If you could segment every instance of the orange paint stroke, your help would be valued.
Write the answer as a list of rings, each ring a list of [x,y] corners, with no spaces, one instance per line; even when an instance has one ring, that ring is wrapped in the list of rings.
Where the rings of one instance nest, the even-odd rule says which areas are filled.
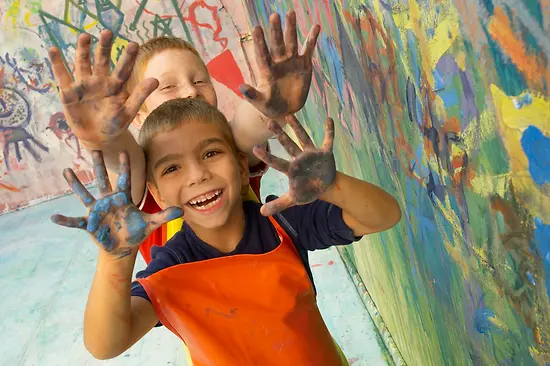
[[[500,46],[505,53],[509,56],[511,60],[526,76],[528,80],[540,85],[541,81],[541,76],[545,74],[545,70],[540,64],[535,55],[529,55],[524,44],[521,40],[517,39],[507,16],[503,9],[499,7],[495,7],[494,13],[490,20],[488,28],[489,32],[493,38]]]
[[[5,189],[11,192],[19,192],[22,191],[18,188],[14,186],[13,186],[0,182],[0,189]]]

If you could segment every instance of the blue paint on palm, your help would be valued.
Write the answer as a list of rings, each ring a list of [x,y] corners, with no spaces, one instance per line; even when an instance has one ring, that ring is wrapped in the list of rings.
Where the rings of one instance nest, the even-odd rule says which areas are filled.
[[[115,244],[113,238],[111,237],[111,233],[110,228],[106,225],[101,225],[101,226],[94,234],[94,236],[98,242],[99,243],[103,246],[106,251],[109,251],[113,249]]]
[[[93,233],[99,229],[99,226],[102,219],[111,209],[113,207],[121,207],[125,205],[129,204],[129,200],[125,192],[118,192],[114,194],[103,198],[97,201],[96,202],[89,216],[87,228],[87,232]]]
[[[127,215],[125,219],[126,223],[126,227],[129,235],[127,241],[132,245],[138,245],[146,238],[147,230],[147,224],[139,211],[132,211]]]

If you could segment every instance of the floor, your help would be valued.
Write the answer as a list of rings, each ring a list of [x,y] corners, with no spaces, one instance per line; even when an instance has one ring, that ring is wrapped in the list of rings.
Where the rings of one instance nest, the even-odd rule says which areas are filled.
[[[83,231],[65,229],[50,223],[49,216],[53,213],[62,213],[66,215],[82,215],[85,211],[75,196],[66,196],[17,212],[0,216],[0,330],[0,365],[50,366],[59,365],[105,365],[109,366],[160,365],[186,365],[185,356],[179,340],[163,327],[154,329],[123,355],[113,360],[99,361],[90,356],[83,346],[82,333],[82,319],[87,296],[94,270],[97,251],[96,247]],[[388,365],[382,346],[373,324],[356,291],[336,250],[332,248],[324,251],[318,251],[310,253],[310,261],[318,292],[318,302],[325,321],[333,336],[341,346],[352,365]],[[286,189],[284,177],[271,169],[263,179],[262,196],[272,193],[281,194]],[[278,155],[285,155],[276,142],[271,149]],[[140,258],[136,266],[137,271],[146,265]]]

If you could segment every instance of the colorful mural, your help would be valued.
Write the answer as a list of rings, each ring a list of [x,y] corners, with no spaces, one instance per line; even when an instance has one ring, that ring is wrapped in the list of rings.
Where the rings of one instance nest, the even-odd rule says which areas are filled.
[[[241,45],[241,33],[249,33],[245,18],[235,18],[245,26],[239,29],[219,0],[124,1],[94,0],[58,0],[54,1],[28,0],[0,0],[0,213],[10,211],[66,192],[66,183],[60,178],[63,167],[71,166],[83,182],[91,182],[90,157],[83,150],[64,119],[47,53],[48,47],[55,45],[63,52],[64,60],[69,66],[73,64],[77,35],[83,32],[92,33],[94,45],[101,30],[110,28],[116,36],[112,59],[114,64],[129,41],[141,43],[154,36],[173,35],[182,37],[192,42],[202,55],[215,81],[220,108],[231,118],[235,103],[240,99],[239,85],[251,78],[246,58]],[[244,14],[241,3],[237,3],[239,8],[228,7],[235,14]]]
[[[550,7],[546,1],[465,1],[389,1],[385,0],[359,1],[260,1],[246,0],[250,22],[267,25],[270,12],[296,9],[302,36],[314,22],[322,25],[312,91],[302,117],[317,140],[322,139],[324,118],[327,114],[339,120],[337,157],[339,168],[380,185],[398,197],[405,215],[396,229],[368,238],[347,251],[378,308],[407,365],[543,365],[550,363],[550,90]]]

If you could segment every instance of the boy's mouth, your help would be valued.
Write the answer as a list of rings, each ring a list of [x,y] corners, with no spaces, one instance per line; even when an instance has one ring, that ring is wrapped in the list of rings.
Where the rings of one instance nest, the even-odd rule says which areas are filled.
[[[214,190],[202,195],[196,197],[188,201],[187,205],[188,205],[197,210],[202,211],[206,211],[212,208],[218,204],[222,198],[223,190],[219,189],[218,190]]]

